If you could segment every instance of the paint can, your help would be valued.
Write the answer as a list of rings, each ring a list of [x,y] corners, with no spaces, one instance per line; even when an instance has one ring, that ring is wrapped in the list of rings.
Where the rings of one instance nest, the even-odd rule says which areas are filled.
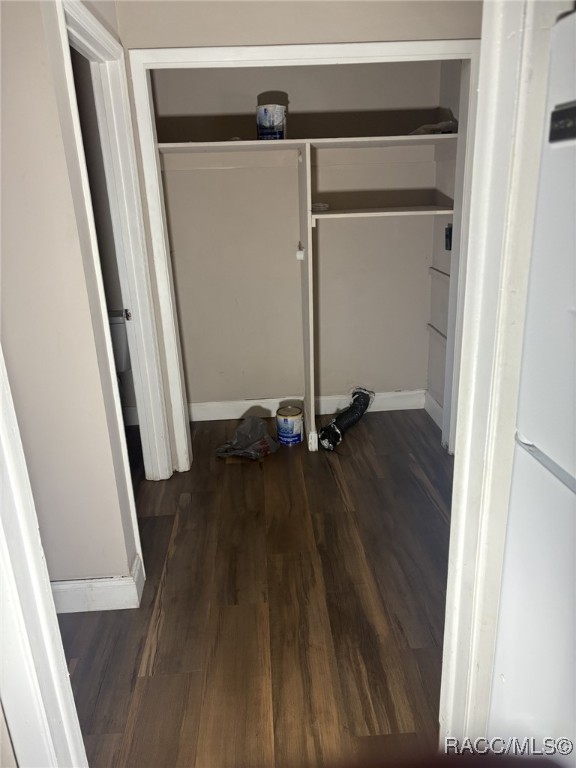
[[[258,106],[256,110],[257,132],[258,139],[265,140],[280,140],[286,138],[286,107],[282,105],[272,104]]]
[[[277,410],[276,416],[277,428],[277,435],[279,443],[285,445],[294,445],[302,442],[303,428],[303,419],[302,410],[296,406],[283,406]]]

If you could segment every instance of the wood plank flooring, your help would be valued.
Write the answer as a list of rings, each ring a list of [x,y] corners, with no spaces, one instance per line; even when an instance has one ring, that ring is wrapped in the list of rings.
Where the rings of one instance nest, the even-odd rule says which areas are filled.
[[[193,426],[193,469],[160,483],[142,482],[136,492],[147,579],[139,610],[60,615],[60,624],[90,764],[94,768],[297,768],[398,763],[401,756],[435,749],[448,548],[452,460],[440,447],[440,433],[423,410],[367,414],[334,453],[309,454],[304,446],[285,447],[260,462],[228,462],[216,458],[213,450],[232,435],[237,422],[202,422]]]

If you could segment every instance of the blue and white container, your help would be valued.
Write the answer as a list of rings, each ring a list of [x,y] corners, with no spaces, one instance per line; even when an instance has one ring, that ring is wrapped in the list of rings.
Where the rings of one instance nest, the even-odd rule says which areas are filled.
[[[283,406],[277,410],[276,417],[278,443],[285,445],[294,445],[302,442],[303,428],[303,419],[302,410],[295,406]]]
[[[256,111],[257,129],[257,138],[263,140],[281,140],[286,138],[286,107],[282,105],[272,104],[258,106]]]

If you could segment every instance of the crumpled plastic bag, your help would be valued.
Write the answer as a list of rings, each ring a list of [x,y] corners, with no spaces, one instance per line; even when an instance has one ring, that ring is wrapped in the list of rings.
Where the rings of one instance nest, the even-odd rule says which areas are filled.
[[[225,458],[229,456],[237,456],[246,457],[255,460],[259,459],[278,450],[279,445],[268,433],[268,428],[266,423],[261,417],[250,416],[245,418],[236,431],[232,440],[217,448],[216,453],[217,457]]]

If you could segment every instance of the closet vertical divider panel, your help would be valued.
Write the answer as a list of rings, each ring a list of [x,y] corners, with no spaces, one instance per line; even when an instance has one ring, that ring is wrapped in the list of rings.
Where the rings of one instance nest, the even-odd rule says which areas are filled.
[[[299,151],[298,177],[299,181],[299,206],[300,240],[298,247],[299,252],[304,254],[301,264],[302,283],[303,343],[305,391],[304,396],[304,419],[309,451],[318,451],[318,437],[315,420],[315,362],[314,339],[314,297],[313,270],[311,194],[311,145],[307,143],[302,145]]]

